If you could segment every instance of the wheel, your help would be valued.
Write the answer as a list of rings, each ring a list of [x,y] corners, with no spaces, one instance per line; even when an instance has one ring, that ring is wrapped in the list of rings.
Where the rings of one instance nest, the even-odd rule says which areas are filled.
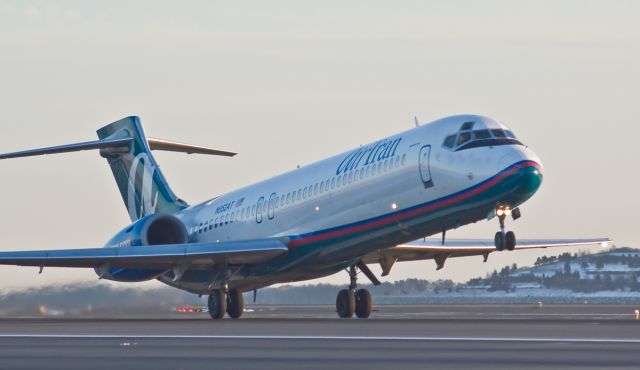
[[[342,318],[351,318],[354,313],[356,304],[355,300],[355,296],[352,290],[348,289],[343,289],[338,293],[336,301],[336,306],[338,315]]]
[[[208,307],[210,316],[214,319],[221,319],[224,317],[227,307],[227,301],[224,292],[221,290],[217,289],[213,290],[209,296],[208,303]]]
[[[227,295],[227,308],[226,310],[229,316],[234,319],[240,318],[243,312],[244,304],[243,296],[241,292],[237,289],[231,289]]]
[[[367,318],[370,316],[372,309],[372,300],[371,295],[369,291],[365,289],[360,289],[356,292],[355,299],[356,297],[355,309],[355,313],[358,318]]]
[[[505,248],[505,237],[502,232],[497,232],[495,235],[495,240],[494,238],[496,250],[499,251],[503,251]]]
[[[507,250],[512,251],[515,249],[516,243],[516,237],[514,232],[510,231],[506,233],[505,238],[505,246]]]

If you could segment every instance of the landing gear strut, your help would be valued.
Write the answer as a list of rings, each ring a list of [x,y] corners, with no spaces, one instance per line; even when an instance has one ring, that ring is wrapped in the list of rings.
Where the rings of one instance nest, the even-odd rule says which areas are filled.
[[[208,305],[209,313],[212,319],[222,319],[226,312],[231,318],[235,319],[240,318],[243,312],[244,306],[244,302],[242,292],[237,289],[232,289],[225,293],[225,291],[221,289],[215,289],[210,293],[208,300]]]
[[[357,289],[357,274],[356,265],[349,267],[350,284],[349,289],[344,289],[339,292],[336,301],[336,307],[339,317],[344,318],[351,318],[355,313],[358,318],[367,318],[370,316],[372,309],[372,301],[370,292],[365,289]]]
[[[507,250],[512,251],[515,249],[516,243],[516,237],[514,231],[505,231],[505,221],[506,217],[512,214],[512,210],[507,207],[498,207],[496,210],[496,215],[498,218],[500,225],[500,231],[495,234],[495,239],[494,239],[496,250],[499,251]],[[519,216],[519,210],[515,208],[514,212],[517,211]]]

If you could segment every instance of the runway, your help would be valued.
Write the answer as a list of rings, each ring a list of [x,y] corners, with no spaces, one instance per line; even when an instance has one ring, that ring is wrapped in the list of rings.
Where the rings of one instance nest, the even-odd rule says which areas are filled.
[[[567,369],[638,369],[640,362],[640,321],[635,320],[633,306],[546,306],[541,308],[526,306],[378,306],[371,319],[337,320],[331,306],[253,306],[240,320],[212,321],[205,314],[183,315],[168,313],[164,317],[144,318],[110,317],[58,318],[0,318],[0,369],[66,368],[71,369],[101,368],[144,369],[189,369],[212,368],[255,369],[321,369],[331,367],[354,369],[387,369],[395,367],[405,369]]]

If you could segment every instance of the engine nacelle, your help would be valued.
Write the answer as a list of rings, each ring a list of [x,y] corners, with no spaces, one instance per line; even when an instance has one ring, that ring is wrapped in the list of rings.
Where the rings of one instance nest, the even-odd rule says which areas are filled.
[[[175,216],[168,214],[157,213],[143,217],[118,233],[104,246],[107,248],[143,248],[146,246],[176,244],[183,244],[188,242],[188,233],[184,224]],[[107,265],[95,269],[96,273],[102,278],[115,281],[136,282],[150,280],[154,279],[166,272],[166,270],[132,268],[112,267]]]

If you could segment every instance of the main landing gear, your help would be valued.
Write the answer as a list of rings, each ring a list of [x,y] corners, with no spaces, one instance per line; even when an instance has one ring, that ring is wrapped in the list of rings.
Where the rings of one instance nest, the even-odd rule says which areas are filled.
[[[221,319],[227,314],[234,319],[240,318],[243,312],[244,302],[242,292],[237,289],[232,289],[225,293],[225,291],[221,289],[215,289],[210,293],[208,300],[208,307],[211,318],[216,319]]]
[[[366,289],[357,289],[357,276],[356,265],[349,267],[350,284],[349,288],[341,290],[337,295],[336,304],[337,314],[342,318],[351,318],[354,314],[359,318],[367,318],[370,316],[372,309],[372,300],[370,292]],[[361,268],[366,275],[371,272],[363,263],[360,264],[368,271],[366,272]]]
[[[505,250],[514,251],[516,244],[516,237],[514,231],[505,231],[505,220],[507,216],[511,215],[514,220],[520,217],[520,212],[518,208],[512,210],[508,207],[498,207],[496,210],[496,215],[498,218],[500,225],[500,231],[495,234],[495,246],[497,251],[501,251]]]

